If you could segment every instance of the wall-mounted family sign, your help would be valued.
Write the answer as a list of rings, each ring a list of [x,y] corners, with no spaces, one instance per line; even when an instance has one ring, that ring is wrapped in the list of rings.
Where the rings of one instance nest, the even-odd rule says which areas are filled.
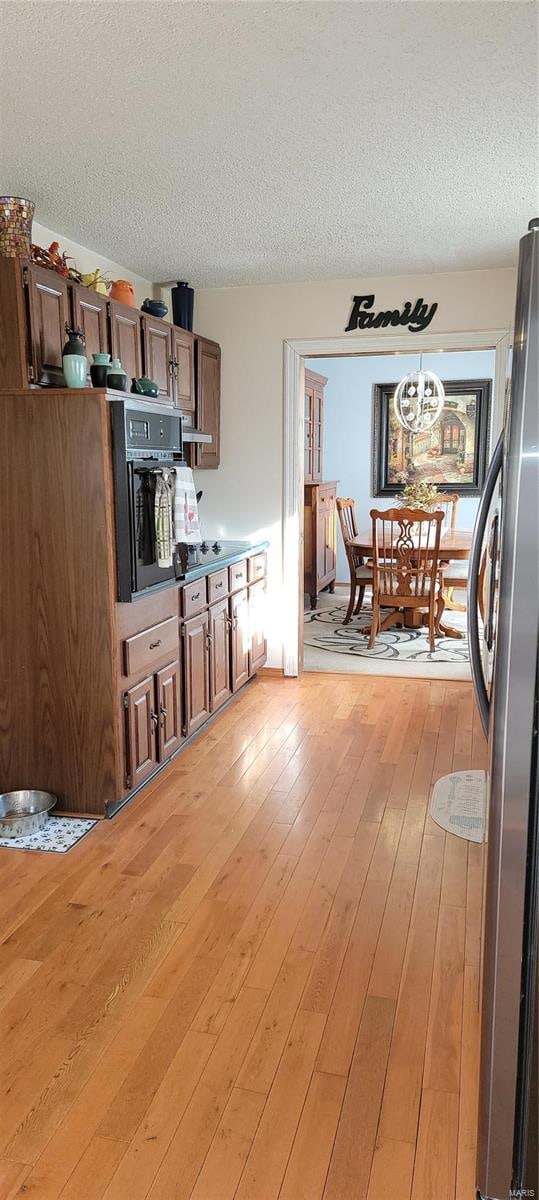
[[[376,297],[372,294],[363,296],[354,296],[349,321],[344,331],[369,329],[392,326],[406,326],[410,332],[420,332],[426,329],[432,320],[438,307],[437,301],[429,305],[421,298],[417,299],[413,307],[411,301],[404,302],[402,310],[394,309],[375,313],[373,310]]]

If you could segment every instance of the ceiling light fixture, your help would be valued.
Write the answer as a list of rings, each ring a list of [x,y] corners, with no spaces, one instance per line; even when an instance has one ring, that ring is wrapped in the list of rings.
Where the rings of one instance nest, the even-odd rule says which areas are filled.
[[[422,369],[423,356],[421,353],[419,369],[408,374],[399,382],[394,395],[394,406],[395,416],[403,427],[412,433],[423,432],[432,428],[439,418],[443,409],[445,398],[444,386],[436,373]]]

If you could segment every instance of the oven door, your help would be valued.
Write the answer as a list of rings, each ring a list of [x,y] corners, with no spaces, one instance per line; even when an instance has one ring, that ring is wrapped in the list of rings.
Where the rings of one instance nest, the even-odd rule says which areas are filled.
[[[128,482],[132,593],[137,593],[180,577],[180,567],[176,547],[173,548],[172,565],[164,567],[159,565],[157,561],[154,512],[156,475],[146,460],[127,462]],[[154,468],[173,469],[176,464],[172,461],[155,463]]]

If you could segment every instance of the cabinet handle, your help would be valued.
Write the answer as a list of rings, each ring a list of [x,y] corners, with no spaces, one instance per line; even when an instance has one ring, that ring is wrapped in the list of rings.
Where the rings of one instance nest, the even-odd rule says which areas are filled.
[[[214,585],[216,590],[222,588],[223,586],[223,580],[222,580]]]
[[[158,725],[159,721],[157,714],[152,711],[150,715],[150,719],[154,729],[156,729]]]
[[[160,708],[160,723],[163,728],[166,719],[168,715],[166,708],[163,705]]]
[[[152,650],[159,647],[161,644],[161,639],[157,639],[155,642],[151,642],[149,645],[149,649]]]
[[[198,592],[194,594],[191,594],[191,600],[196,600],[200,598],[200,592]]]
[[[174,361],[171,357],[168,364],[169,374],[171,378],[174,378],[175,374],[175,363]]]
[[[226,619],[227,629],[230,631],[232,629],[233,623],[231,616],[227,616]]]
[[[208,650],[211,648],[212,640],[212,635],[209,633],[207,633],[206,638],[206,646]]]
[[[238,616],[236,613],[234,616],[234,626],[236,630],[238,628],[239,620]]]

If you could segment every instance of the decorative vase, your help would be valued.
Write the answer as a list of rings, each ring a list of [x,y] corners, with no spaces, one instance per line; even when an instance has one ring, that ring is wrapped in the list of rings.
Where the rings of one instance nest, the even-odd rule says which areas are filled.
[[[168,312],[168,307],[164,302],[154,299],[146,298],[141,307],[142,311],[160,319],[165,318]]]
[[[188,283],[180,281],[171,290],[173,318],[173,323],[188,331],[192,331],[193,325],[193,317],[194,289],[189,287]]]
[[[159,388],[156,382],[146,377],[142,377],[138,379],[134,378],[132,380],[131,392],[148,397],[156,398],[159,393]]]
[[[66,324],[65,328],[68,340],[62,350],[62,364],[65,383],[68,388],[84,388],[87,383],[88,363],[84,335],[80,329],[72,329]]]
[[[111,365],[108,369],[107,376],[107,387],[113,389],[121,391],[127,391],[128,378],[126,371],[122,368],[120,358],[114,358]]]
[[[110,368],[110,354],[106,353],[93,353],[93,361],[90,367],[90,374],[93,386],[105,388],[107,385],[107,375]]]
[[[31,257],[31,234],[34,205],[32,201],[20,197],[6,196],[0,196],[0,256],[8,258]]]
[[[118,301],[129,306],[135,306],[134,288],[132,282],[125,280],[113,281],[110,292],[110,299]]]

